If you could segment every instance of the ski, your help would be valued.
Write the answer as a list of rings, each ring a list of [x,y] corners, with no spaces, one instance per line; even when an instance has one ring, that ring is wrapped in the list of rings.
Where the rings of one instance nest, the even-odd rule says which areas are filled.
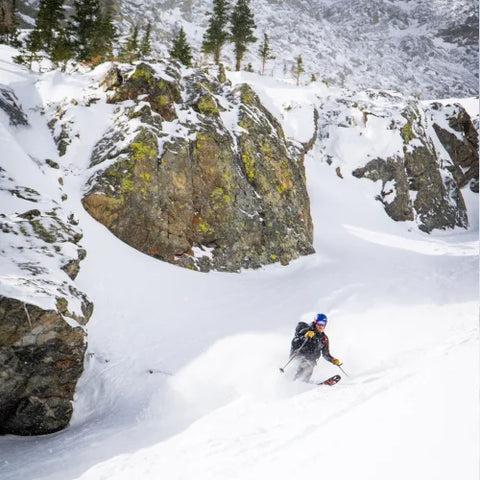
[[[318,385],[327,385],[331,386],[334,385],[340,381],[341,377],[340,375],[335,375],[321,382],[310,382]]]

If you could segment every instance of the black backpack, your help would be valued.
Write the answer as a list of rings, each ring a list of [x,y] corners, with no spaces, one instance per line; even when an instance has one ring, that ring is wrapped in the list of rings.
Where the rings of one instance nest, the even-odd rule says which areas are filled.
[[[307,329],[308,330],[310,325],[305,322],[299,322],[295,329],[295,336],[298,336],[300,331]]]

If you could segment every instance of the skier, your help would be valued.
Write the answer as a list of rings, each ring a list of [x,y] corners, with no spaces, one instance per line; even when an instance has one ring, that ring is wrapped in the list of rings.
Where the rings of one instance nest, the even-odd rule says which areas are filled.
[[[318,360],[321,355],[328,361],[337,366],[341,365],[340,361],[332,356],[329,351],[329,340],[327,336],[324,332],[327,322],[327,315],[320,313],[315,315],[314,320],[310,325],[304,322],[299,322],[295,330],[295,335],[291,343],[291,349],[290,356],[296,355],[300,362],[294,380],[300,379],[305,382],[309,381]]]

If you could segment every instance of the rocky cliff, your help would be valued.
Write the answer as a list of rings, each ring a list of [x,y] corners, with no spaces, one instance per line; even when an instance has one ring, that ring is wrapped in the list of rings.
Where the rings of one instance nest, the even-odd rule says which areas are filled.
[[[435,229],[448,229],[468,226],[468,217],[462,193],[464,187],[478,193],[478,134],[468,114],[460,104],[445,105],[438,102],[424,102],[392,93],[371,90],[361,94],[349,94],[325,102],[321,111],[317,146],[326,161],[334,166],[340,175],[351,174],[356,177],[368,179],[380,185],[376,199],[383,203],[387,215],[396,221],[414,221],[422,231],[429,232]],[[347,158],[344,149],[338,149],[338,145],[359,145],[354,159]]]
[[[0,227],[2,239],[0,250],[1,289],[0,302],[0,434],[30,435],[51,433],[67,426],[72,414],[72,402],[76,384],[82,372],[87,339],[83,327],[92,314],[93,306],[84,293],[78,290],[74,281],[86,252],[80,245],[82,235],[74,215],[63,207],[59,166],[52,159],[33,159],[15,147],[15,128],[29,128],[28,120],[11,88],[1,87],[0,92],[0,132],[2,139],[2,162],[0,168]],[[41,189],[48,185],[45,178],[51,178],[53,187],[49,192]]]
[[[117,116],[112,128],[96,146],[91,159],[92,176],[83,203],[88,212],[121,239],[136,249],[160,259],[189,268],[204,271],[212,269],[231,272],[277,262],[284,264],[301,255],[312,253],[313,230],[305,181],[302,147],[287,141],[278,122],[264,107],[252,89],[245,84],[234,88],[218,70],[184,70],[160,63],[155,65],[139,64],[135,68],[113,69],[104,81],[105,87],[110,93],[109,101],[118,105]]]

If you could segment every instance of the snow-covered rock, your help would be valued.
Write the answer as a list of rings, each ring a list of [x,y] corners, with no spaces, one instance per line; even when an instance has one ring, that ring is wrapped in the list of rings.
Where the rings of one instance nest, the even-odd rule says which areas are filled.
[[[300,255],[312,253],[312,228],[304,172],[302,147],[286,139],[279,123],[264,107],[252,89],[245,84],[232,88],[229,82],[219,82],[217,68],[207,71],[178,69],[170,65],[142,63],[124,74],[124,80],[110,94],[110,102],[119,104],[117,120],[95,148],[91,163],[93,175],[83,203],[88,212],[128,244],[147,254],[172,263],[204,271],[210,270],[237,271],[241,268],[255,268],[280,261],[283,265]]]
[[[80,262],[87,254],[80,244],[82,234],[74,214],[62,205],[66,195],[62,190],[62,178],[59,172],[59,166],[53,159],[33,157],[25,153],[17,137],[18,132],[32,129],[27,116],[13,90],[1,87],[0,92],[0,139],[2,147],[0,170],[0,227],[2,240],[0,250],[0,362],[2,366],[0,374],[0,432],[27,435],[49,433],[63,428],[69,423],[72,413],[72,402],[76,384],[83,370],[83,362],[87,339],[83,327],[92,314],[93,306],[84,293],[78,289],[74,281],[78,273]]]

